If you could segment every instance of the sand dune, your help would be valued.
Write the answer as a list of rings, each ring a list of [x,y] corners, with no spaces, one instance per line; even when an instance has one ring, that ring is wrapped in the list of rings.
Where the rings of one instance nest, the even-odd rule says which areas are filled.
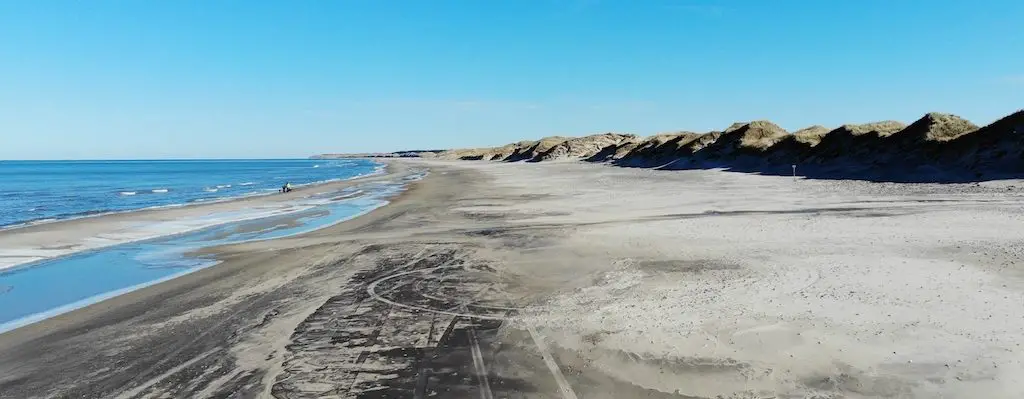
[[[783,138],[789,134],[786,130],[768,121],[756,121],[748,123],[740,123],[734,124],[727,129],[716,140],[705,147],[696,154],[709,158],[724,158],[743,155],[754,155],[766,151]]]
[[[816,125],[795,131],[793,134],[794,139],[801,143],[807,144],[811,146],[817,145],[821,140],[830,130],[830,129],[820,125]]]
[[[606,162],[621,166],[676,169],[698,169],[717,168],[766,174],[791,174],[793,165],[797,165],[800,174],[807,177],[909,182],[965,182],[1019,177],[1024,176],[1024,109],[982,128],[953,114],[930,113],[909,125],[896,121],[883,121],[860,124],[846,124],[831,130],[821,126],[813,126],[790,133],[770,121],[737,122],[721,132],[714,131],[702,134],[689,132],[670,133],[641,138],[632,135],[608,133],[575,138],[555,136],[535,141],[526,141],[493,148],[451,150],[438,153],[437,158],[454,160],[527,161],[538,162],[567,159],[578,159],[594,162]]]
[[[573,159],[586,159],[592,157],[608,147],[616,146],[624,141],[635,139],[635,135],[626,135],[611,133],[600,134],[577,138],[572,138],[559,143],[537,157],[537,160],[542,161]]]
[[[620,148],[616,148],[614,160],[626,163],[641,159],[653,161],[659,159],[671,158],[682,149],[682,146],[696,138],[700,134],[689,132],[677,132],[679,133],[660,134],[636,141],[630,149]]]

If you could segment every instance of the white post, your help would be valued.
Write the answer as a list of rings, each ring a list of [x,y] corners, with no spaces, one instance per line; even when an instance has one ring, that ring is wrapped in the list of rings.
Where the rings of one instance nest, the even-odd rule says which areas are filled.
[[[796,165],[794,164],[792,165],[793,177],[794,181],[796,181]]]

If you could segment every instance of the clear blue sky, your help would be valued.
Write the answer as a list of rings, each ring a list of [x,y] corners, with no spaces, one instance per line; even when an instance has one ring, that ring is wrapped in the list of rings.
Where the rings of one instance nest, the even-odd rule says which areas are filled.
[[[0,1],[0,159],[52,158],[289,157],[326,153],[491,145],[556,134],[577,135],[609,131],[649,134],[666,131],[723,129],[736,120],[769,119],[792,131],[810,124],[834,125],[888,119],[910,121],[930,111],[952,112],[984,125],[1024,106],[1024,1],[886,0],[775,1],[625,0],[556,0],[112,1]]]

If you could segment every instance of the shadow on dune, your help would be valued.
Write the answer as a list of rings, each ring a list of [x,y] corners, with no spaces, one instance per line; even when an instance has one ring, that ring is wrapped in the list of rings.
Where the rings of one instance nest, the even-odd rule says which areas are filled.
[[[768,121],[736,123],[725,130],[705,133],[679,132],[642,138],[632,135],[608,133],[575,138],[551,137],[535,141],[524,141],[495,148],[451,150],[436,155],[444,159],[539,162],[570,159],[628,167],[673,170],[721,169],[738,172],[785,176],[793,175],[795,164],[797,176],[816,179],[850,179],[883,182],[922,183],[958,183],[1005,179],[1024,178],[1024,109],[982,128],[952,114],[930,113],[909,125],[894,121],[844,125],[834,129],[814,126],[791,133]]]

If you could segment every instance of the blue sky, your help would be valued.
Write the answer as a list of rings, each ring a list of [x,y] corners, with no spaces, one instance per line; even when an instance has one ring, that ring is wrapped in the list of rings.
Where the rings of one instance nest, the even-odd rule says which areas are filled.
[[[1024,1],[851,0],[847,1],[554,0],[116,1],[33,1],[0,1],[0,159],[223,157],[299,157],[322,152],[349,152],[492,145],[551,135],[580,135],[609,131],[649,134],[679,130],[704,131],[724,128],[734,121],[769,119],[792,131],[812,124],[834,125],[888,119],[911,121],[930,111],[952,112],[983,125],[1024,106]]]

